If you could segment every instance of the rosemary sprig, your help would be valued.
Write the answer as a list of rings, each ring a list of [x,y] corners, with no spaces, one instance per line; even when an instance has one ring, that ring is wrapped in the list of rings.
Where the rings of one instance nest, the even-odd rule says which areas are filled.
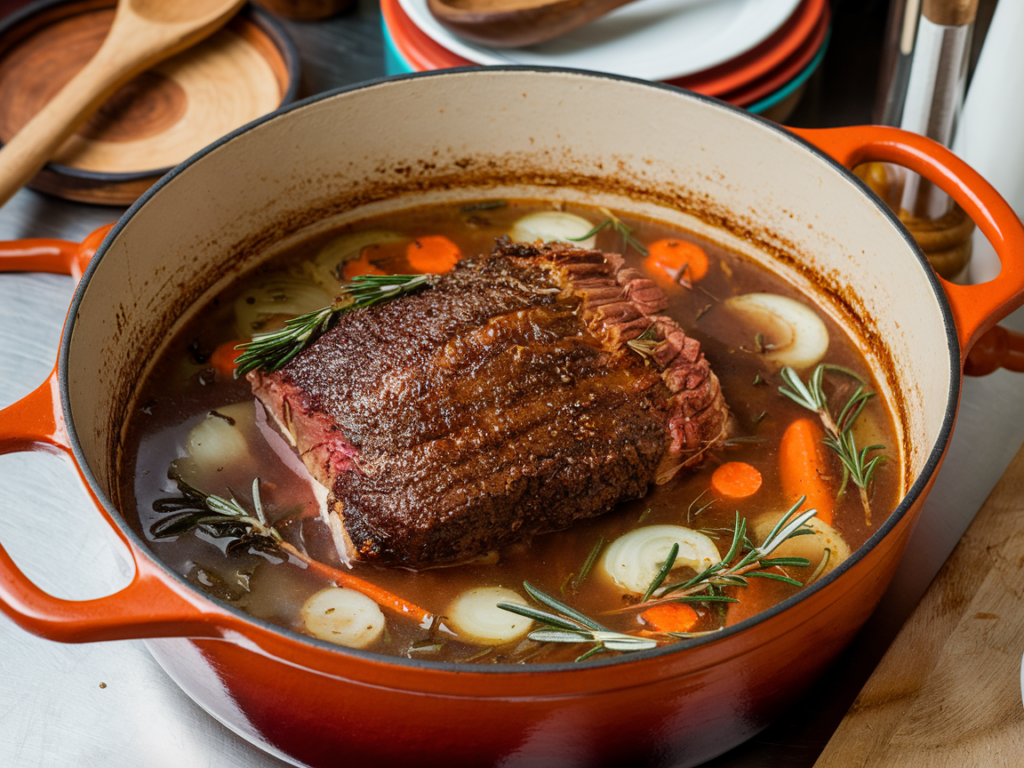
[[[665,561],[641,599],[641,602],[647,601],[662,584],[669,574],[677,559],[679,550],[679,542],[674,542]]]
[[[262,538],[273,544],[280,544],[283,540],[277,529],[267,523],[260,495],[258,478],[253,480],[252,491],[254,514],[250,514],[234,496],[229,499],[200,491],[179,477],[174,477],[182,493],[181,497],[154,501],[154,509],[159,512],[172,512],[169,516],[159,520],[151,526],[150,531],[153,538],[165,538],[178,535],[197,527],[217,537],[234,536],[247,541],[253,538]]]
[[[871,525],[871,513],[868,488],[879,465],[888,458],[885,454],[868,455],[873,451],[885,450],[885,445],[877,444],[858,449],[852,430],[853,425],[874,393],[865,390],[862,378],[854,372],[841,366],[821,364],[815,368],[806,385],[795,371],[787,366],[782,369],[781,374],[784,384],[778,388],[781,393],[808,410],[817,413],[826,431],[826,436],[823,441],[838,457],[843,467],[843,477],[838,496],[843,494],[850,479],[858,487],[867,525]],[[837,416],[833,418],[823,386],[824,374],[829,370],[855,379],[857,387]]]
[[[633,230],[606,208],[599,209],[608,217],[589,232],[578,238],[568,238],[574,242],[581,242],[594,236],[606,228],[611,227],[623,237],[623,251],[631,246],[640,254],[645,257],[649,254],[647,248],[635,238],[632,235]]]
[[[330,306],[287,320],[283,328],[255,335],[251,341],[236,347],[244,352],[236,358],[235,378],[240,377],[254,370],[262,369],[271,373],[283,367],[305,348],[327,331],[340,313],[368,307],[406,295],[426,286],[432,286],[433,275],[359,275],[348,285],[344,286]]]
[[[652,605],[667,602],[711,602],[726,603],[739,601],[721,594],[722,589],[729,586],[747,587],[749,577],[767,578],[802,587],[801,582],[784,575],[766,572],[773,567],[808,567],[811,561],[800,557],[770,558],[771,553],[787,539],[814,532],[805,523],[818,513],[813,509],[797,512],[806,500],[803,496],[778,521],[760,546],[754,546],[746,536],[746,519],[736,513],[732,542],[725,558],[688,580],[663,586],[664,577],[672,570],[677,552],[671,554],[639,603],[612,611],[616,613],[644,610]]]
[[[576,659],[577,663],[583,661],[598,653],[606,651],[632,652],[652,649],[658,646],[658,640],[628,635],[612,631],[581,613],[539,590],[525,581],[523,586],[529,596],[539,603],[554,611],[553,613],[530,606],[510,603],[498,603],[498,608],[526,617],[543,624],[545,628],[534,630],[528,634],[528,638],[537,642],[582,643],[593,643],[594,647]]]
[[[184,533],[198,527],[218,537],[233,536],[236,540],[227,546],[228,553],[238,546],[272,547],[305,564],[310,572],[336,585],[355,590],[369,597],[383,607],[394,611],[404,618],[413,620],[421,626],[437,624],[439,618],[410,602],[360,578],[319,561],[284,539],[278,530],[266,520],[260,493],[258,477],[252,483],[252,503],[254,511],[251,515],[233,494],[230,500],[200,491],[187,483],[172,471],[170,475],[177,483],[183,495],[177,498],[158,500],[153,506],[156,512],[172,512],[170,517],[159,520],[149,529],[154,538],[163,538]]]
[[[657,325],[653,322],[643,333],[634,339],[626,342],[627,346],[643,358],[646,362],[653,358],[653,352],[660,342],[655,337],[657,329]]]

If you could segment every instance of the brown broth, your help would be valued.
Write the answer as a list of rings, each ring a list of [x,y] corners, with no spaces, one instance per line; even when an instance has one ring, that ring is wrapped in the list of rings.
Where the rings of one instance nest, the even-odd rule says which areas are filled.
[[[608,543],[639,524],[675,524],[706,531],[724,555],[730,543],[736,513],[752,521],[765,512],[782,513],[793,503],[783,498],[776,462],[778,442],[786,424],[809,413],[777,392],[781,377],[757,351],[753,332],[720,306],[723,298],[753,292],[771,292],[809,301],[783,280],[736,253],[659,222],[618,214],[643,244],[669,236],[698,243],[710,257],[709,273],[690,289],[662,280],[670,301],[668,313],[699,342],[720,380],[740,437],[757,439],[717,450],[699,467],[600,517],[502,549],[497,565],[469,564],[414,572],[355,563],[351,572],[443,617],[448,603],[466,588],[489,585],[508,587],[521,593],[524,579],[621,633],[643,629],[636,613],[608,613],[630,602],[596,566],[580,585],[573,582],[597,541]],[[395,230],[411,236],[442,234],[456,242],[464,255],[484,252],[522,215],[552,207],[532,202],[513,202],[498,208],[427,207],[381,217],[312,239],[234,286],[198,312],[141,385],[140,410],[132,416],[124,477],[134,479],[134,487],[123,489],[122,498],[136,500],[132,523],[161,560],[209,593],[253,615],[302,632],[299,606],[326,583],[275,549],[227,548],[231,540],[195,530],[170,539],[154,539],[149,530],[161,517],[152,503],[179,494],[166,472],[173,461],[185,455],[189,431],[212,410],[253,400],[248,382],[216,374],[207,361],[216,347],[235,338],[233,302],[244,288],[283,268],[298,271],[329,241],[349,231],[365,229]],[[290,470],[258,432],[251,433],[248,461],[225,464],[204,491],[228,497],[233,493],[247,505],[253,476],[260,477],[264,506],[287,540],[305,548],[313,557],[337,566],[338,558],[318,514],[318,504],[307,481]],[[488,663],[550,662],[574,659],[590,646],[543,644],[524,639],[484,652],[485,647],[459,641],[442,623],[430,630],[386,611],[387,631],[367,650],[428,660]],[[867,525],[856,487],[851,486],[836,508],[834,526],[853,550],[860,546],[897,505],[902,481],[891,417],[875,397],[859,419],[858,431],[889,447],[871,488],[874,526]],[[709,490],[711,473],[721,462],[736,460],[752,464],[763,474],[763,487],[747,499],[719,499]],[[825,362],[856,370],[876,392],[869,369],[844,330],[819,311],[831,335]],[[756,590],[732,590],[739,599],[756,600],[759,610],[798,591],[797,587],[757,579]],[[403,243],[370,250],[369,258],[390,273],[408,273]],[[698,631],[722,626],[724,605],[701,604]],[[622,236],[608,228],[598,235],[597,248],[622,253]],[[598,223],[605,216],[596,210],[566,207]],[[790,575],[804,581],[813,569],[789,568]],[[627,260],[641,258],[628,248]]]

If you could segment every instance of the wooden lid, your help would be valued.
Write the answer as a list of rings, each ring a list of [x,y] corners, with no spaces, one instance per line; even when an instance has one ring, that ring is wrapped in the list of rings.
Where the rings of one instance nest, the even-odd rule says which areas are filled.
[[[89,202],[130,204],[155,178],[216,139],[294,99],[298,78],[298,63],[290,42],[266,13],[248,9],[210,38],[136,77],[116,92],[60,149],[51,163],[29,186],[64,197]],[[35,4],[11,18],[0,32],[0,141],[6,142],[87,63],[99,48],[113,21],[114,0],[50,1]],[[93,193],[102,187],[98,200]]]

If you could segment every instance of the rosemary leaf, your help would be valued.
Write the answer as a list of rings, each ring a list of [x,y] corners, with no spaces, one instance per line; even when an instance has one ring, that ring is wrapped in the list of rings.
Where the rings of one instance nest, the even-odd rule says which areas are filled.
[[[597,645],[575,659],[576,663],[582,662],[596,655],[606,651],[605,647],[602,645]]]
[[[537,642],[575,643],[593,641],[593,637],[591,633],[586,631],[573,631],[553,629],[540,629],[532,631],[528,634],[528,638]]]
[[[825,371],[838,373],[853,379],[860,384],[866,384],[865,379],[860,375],[854,371],[846,367],[834,364],[823,364],[819,366]]]
[[[567,618],[592,630],[603,631],[607,631],[605,627],[590,619],[581,613],[532,586],[528,582],[524,582],[523,585],[528,594],[535,600],[553,609]]]
[[[585,628],[578,623],[567,620],[547,612],[528,606],[523,605],[516,603],[506,603],[502,602],[497,604],[498,608],[529,618],[535,621],[562,629],[571,632],[579,632]]]
[[[611,227],[623,237],[623,252],[627,248],[631,246],[640,254],[645,257],[649,254],[647,248],[632,236],[632,229],[626,225],[607,209],[602,209],[608,217],[590,231],[578,238],[568,238],[574,242],[581,242],[590,238],[596,235],[606,228]]]
[[[209,514],[205,511],[186,512],[169,517],[163,518],[154,523],[150,528],[150,535],[155,539],[166,538],[180,535],[194,528]]]
[[[716,595],[706,594],[704,595],[686,595],[672,598],[669,602],[688,602],[711,603],[717,602],[720,603],[728,603],[739,602],[739,600],[723,595]]]
[[[724,562],[729,562],[735,558],[745,537],[746,527],[746,519],[740,517],[739,512],[735,512],[735,524],[733,540],[727,555],[723,559]]]
[[[349,284],[343,287],[332,305],[285,321],[284,328],[255,335],[251,341],[236,347],[243,352],[236,359],[235,378],[240,377],[252,371],[261,369],[271,373],[283,367],[305,348],[327,331],[338,315],[342,312],[365,308],[406,295],[425,287],[431,287],[435,276],[429,275],[359,275]]]
[[[601,641],[603,646],[609,650],[628,652],[632,652],[656,648],[658,644],[656,640],[615,633],[595,633],[594,639]]]
[[[641,602],[647,601],[662,584],[674,566],[679,552],[679,542],[674,542],[664,563],[641,598]]]
[[[716,634],[722,630],[720,628],[711,630],[694,632],[669,632],[667,634],[673,637],[681,639],[689,639],[702,637],[715,634]]]
[[[490,646],[470,656],[460,659],[461,662],[466,663],[476,661],[488,655],[494,651],[494,647]]]
[[[801,582],[783,575],[766,572],[757,571],[753,571],[745,575],[748,577],[754,577],[775,580],[790,584],[798,587],[803,586]]]
[[[603,534],[591,549],[578,575],[572,582],[572,589],[575,592],[587,577],[593,567],[600,552],[604,545],[605,539]]]
[[[439,651],[442,647],[442,643],[428,643],[426,644],[419,644],[408,647],[408,653],[433,653]]]
[[[868,495],[868,489],[878,465],[887,458],[883,453],[869,458],[871,451],[881,451],[886,448],[882,445],[874,445],[858,450],[855,443],[852,427],[868,402],[875,394],[864,390],[864,381],[858,374],[840,366],[821,364],[816,367],[806,386],[792,367],[783,368],[781,374],[785,384],[779,388],[779,392],[807,409],[817,413],[826,431],[824,442],[838,457],[843,468],[843,476],[839,496],[846,491],[847,481],[851,480],[859,487],[866,523],[870,525],[871,513]],[[834,372],[854,379],[857,383],[856,389],[839,412],[834,418],[828,407],[828,399],[824,392],[823,381],[825,372]]]
[[[263,509],[259,488],[259,482],[258,478],[254,478],[252,485],[252,495],[254,508],[258,519],[263,525],[267,525],[267,521]]]

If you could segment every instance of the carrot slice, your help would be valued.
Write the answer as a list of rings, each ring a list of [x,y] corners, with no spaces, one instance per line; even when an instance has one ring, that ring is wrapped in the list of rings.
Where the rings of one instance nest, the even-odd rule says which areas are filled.
[[[685,603],[670,602],[656,605],[644,611],[640,616],[646,624],[655,630],[662,632],[689,632],[697,624],[699,617],[695,610]]]
[[[762,474],[752,465],[742,462],[728,462],[717,468],[712,475],[711,482],[714,489],[721,495],[732,498],[745,498],[755,494],[762,484]]]
[[[649,266],[657,271],[666,273],[676,280],[687,280],[691,282],[699,281],[707,274],[709,263],[708,258],[704,250],[697,245],[687,241],[669,238],[656,241],[648,246],[648,256],[646,260]]]
[[[384,275],[386,273],[378,268],[368,260],[365,250],[358,259],[352,260],[346,263],[342,270],[342,276],[347,280],[351,280],[355,277],[361,275]]]
[[[219,345],[210,357],[209,362],[215,369],[219,373],[227,377],[232,377],[236,367],[235,360],[243,351],[235,349],[239,345],[245,343],[243,340],[233,340]]]
[[[418,272],[428,274],[444,273],[450,271],[461,257],[461,253],[457,245],[445,236],[426,236],[418,238],[408,245],[406,252],[407,259],[411,267]]]
[[[278,542],[279,547],[303,562],[313,571],[335,585],[351,589],[369,597],[382,607],[388,608],[404,616],[411,618],[421,625],[429,623],[433,618],[432,614],[416,605],[373,584],[346,572],[334,568],[310,557],[299,550],[288,542]]]
[[[799,418],[788,426],[779,445],[780,480],[787,503],[793,503],[801,496],[808,497],[802,509],[807,510],[813,508],[818,511],[817,518],[828,524],[832,524],[835,500],[828,481],[829,471],[829,461],[822,441],[826,435],[818,422],[810,418]]]

